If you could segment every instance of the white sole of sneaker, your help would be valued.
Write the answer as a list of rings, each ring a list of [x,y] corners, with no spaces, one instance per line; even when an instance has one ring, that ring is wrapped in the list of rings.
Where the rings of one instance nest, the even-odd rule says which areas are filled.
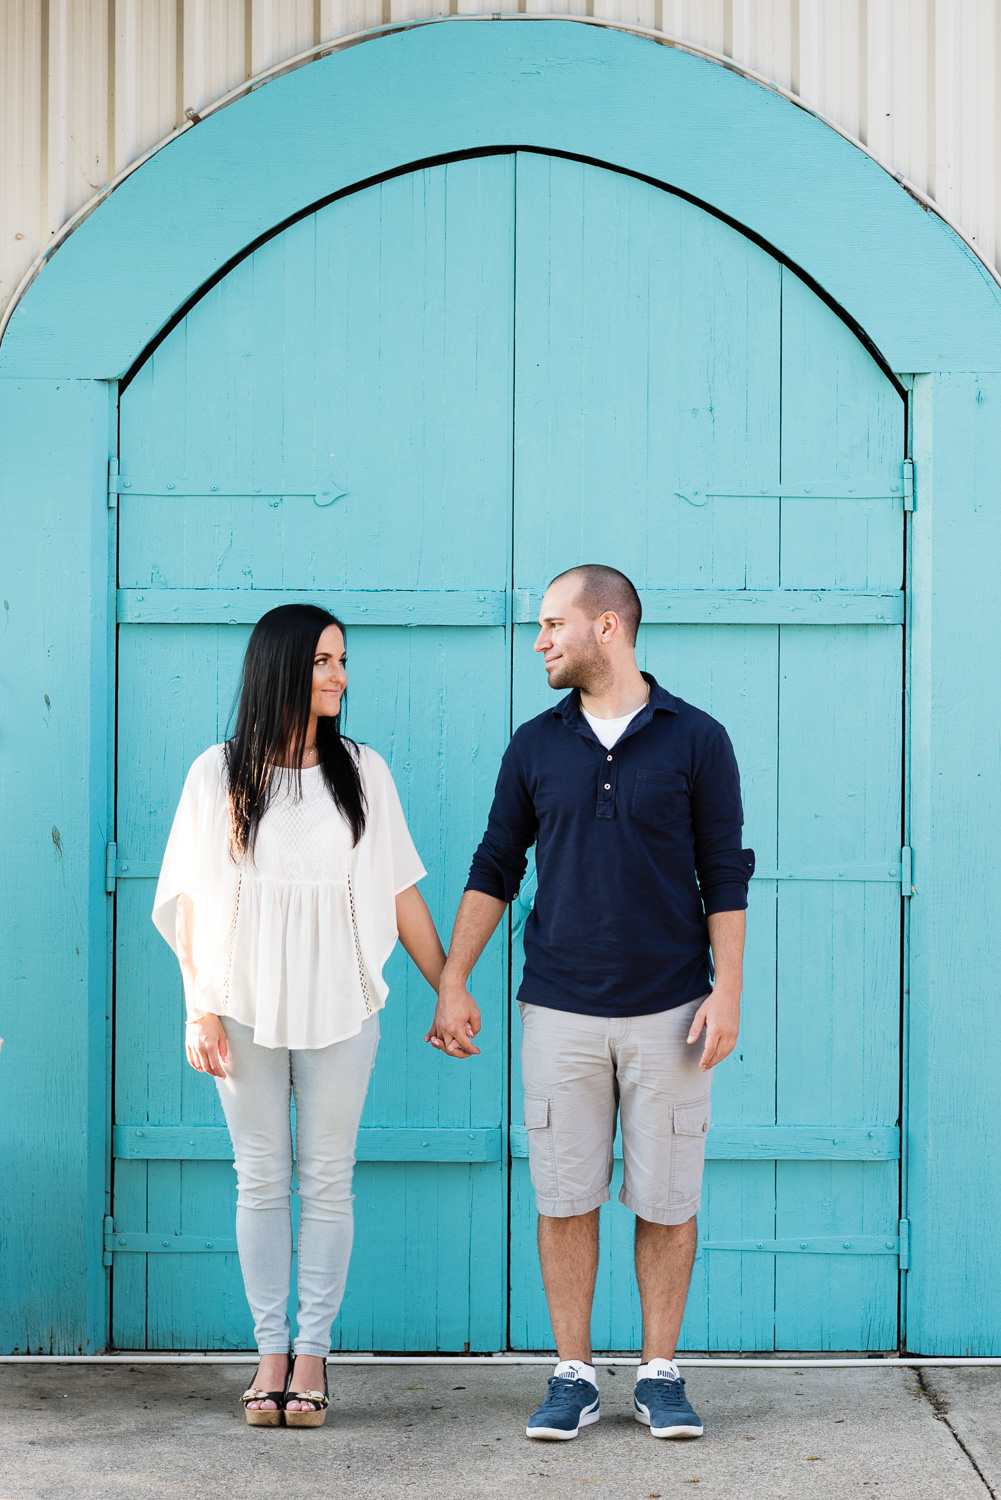
[[[690,1425],[667,1428],[657,1428],[653,1427],[648,1409],[641,1406],[637,1403],[634,1413],[636,1421],[650,1428],[651,1435],[657,1438],[669,1439],[692,1438],[701,1437],[704,1431],[704,1427]]]
[[[565,1441],[576,1437],[581,1427],[598,1423],[600,1411],[589,1410],[582,1413],[577,1428],[572,1431],[540,1427],[526,1428],[526,1437],[533,1439]]]

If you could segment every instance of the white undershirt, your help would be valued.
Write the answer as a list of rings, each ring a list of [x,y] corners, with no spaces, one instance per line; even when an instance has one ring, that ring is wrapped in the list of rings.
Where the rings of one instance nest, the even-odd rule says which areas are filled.
[[[622,735],[629,724],[645,705],[624,715],[614,718],[597,718],[582,708],[581,712],[597,738],[607,749],[611,749]]]

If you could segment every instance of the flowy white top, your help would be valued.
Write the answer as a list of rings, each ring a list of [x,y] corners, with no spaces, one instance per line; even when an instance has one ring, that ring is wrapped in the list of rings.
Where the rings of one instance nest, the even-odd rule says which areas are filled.
[[[318,766],[301,770],[301,799],[292,776],[283,776],[261,821],[253,857],[234,862],[228,848],[229,817],[224,748],[217,744],[198,757],[188,774],[166,848],[151,918],[176,953],[176,901],[182,892],[194,903],[193,944],[197,980],[189,1002],[196,1010],[225,1015],[253,1029],[255,1043],[269,1048],[314,1049],[357,1035],[365,1019],[383,1006],[389,990],[381,972],[398,939],[394,898],[426,874],[410,836],[397,790],[386,762],[371,748],[359,746],[359,770],[367,804],[366,828],[356,847],[349,824],[337,808]]]

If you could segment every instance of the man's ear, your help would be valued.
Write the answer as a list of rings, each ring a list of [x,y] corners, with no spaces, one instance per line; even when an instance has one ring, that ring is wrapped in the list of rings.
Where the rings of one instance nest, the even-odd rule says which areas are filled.
[[[611,640],[620,628],[620,623],[618,617],[614,612],[606,611],[600,618],[600,638],[606,642]]]

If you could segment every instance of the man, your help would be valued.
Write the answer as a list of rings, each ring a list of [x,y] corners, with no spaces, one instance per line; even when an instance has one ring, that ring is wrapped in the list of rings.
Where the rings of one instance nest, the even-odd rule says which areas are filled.
[[[738,1036],[745,912],[754,852],[741,849],[742,810],[736,761],[726,731],[713,718],[668,693],[636,665],[635,644],[642,606],[632,582],[612,567],[585,564],[556,577],[543,597],[537,641],[551,688],[573,690],[557,706],[518,728],[503,758],[491,814],[460,905],[428,1040],[453,1059],[474,1056],[481,1015],[466,986],[472,969],[524,877],[527,850],[537,842],[538,894],[524,931],[525,968],[519,998],[523,1021],[522,1063],[530,1168],[539,1208],[538,1241],[544,1284],[559,1357],[547,1394],[525,1430],[530,1438],[568,1439],[600,1416],[590,1342],[591,1311],[598,1256],[598,1209],[609,1197],[617,1104],[620,1112],[624,1171],[620,1200],[636,1214],[635,1261],[643,1315],[643,1356],[634,1393],[635,1416],[657,1437],[700,1437],[704,1427],[688,1401],[674,1358],[694,1257],[712,1067],[731,1052]]]

